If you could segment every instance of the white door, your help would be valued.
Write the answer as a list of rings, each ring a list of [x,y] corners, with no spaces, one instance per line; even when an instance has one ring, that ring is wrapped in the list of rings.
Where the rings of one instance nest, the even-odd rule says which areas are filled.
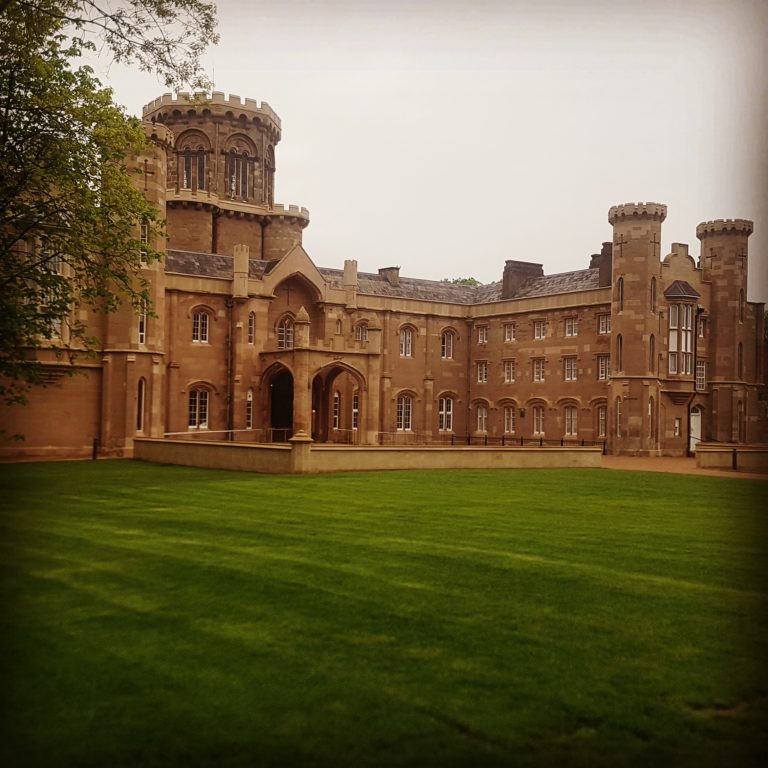
[[[697,443],[701,441],[701,411],[697,408],[695,408],[690,411],[690,439],[689,450],[691,453],[695,452]]]

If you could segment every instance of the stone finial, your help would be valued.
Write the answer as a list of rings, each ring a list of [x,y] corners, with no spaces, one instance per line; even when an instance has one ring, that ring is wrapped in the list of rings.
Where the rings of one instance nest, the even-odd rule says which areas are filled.
[[[297,324],[310,324],[310,318],[308,313],[304,306],[301,306],[297,312],[294,322]]]

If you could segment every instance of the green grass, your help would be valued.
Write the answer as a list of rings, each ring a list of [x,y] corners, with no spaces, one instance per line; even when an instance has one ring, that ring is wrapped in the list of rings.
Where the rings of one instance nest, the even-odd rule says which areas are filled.
[[[767,533],[759,500],[768,482],[600,470],[375,473],[312,477],[272,477],[115,461],[0,465],[0,556],[3,602],[0,648],[3,700],[0,764],[10,766],[317,766],[720,766],[762,766],[768,754],[765,732],[768,692],[763,658],[768,620],[765,574]]]

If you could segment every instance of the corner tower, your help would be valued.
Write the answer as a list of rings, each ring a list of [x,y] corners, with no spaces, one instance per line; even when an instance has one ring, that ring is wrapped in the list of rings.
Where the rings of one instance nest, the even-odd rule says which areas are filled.
[[[274,205],[275,149],[281,137],[281,120],[267,103],[213,91],[211,97],[204,94],[165,94],[143,107],[143,120],[163,124],[173,131],[176,140],[168,152],[167,220],[170,237],[168,249],[216,253],[230,255],[236,245],[248,245],[252,259],[277,260],[302,239],[302,231],[309,221],[309,215],[305,207]]]
[[[658,409],[660,391],[657,348],[659,331],[658,299],[660,268],[661,225],[667,214],[666,205],[648,202],[617,205],[610,208],[607,219],[613,227],[611,324],[612,330],[610,409],[612,416],[611,439],[613,452],[652,455],[659,451]]]

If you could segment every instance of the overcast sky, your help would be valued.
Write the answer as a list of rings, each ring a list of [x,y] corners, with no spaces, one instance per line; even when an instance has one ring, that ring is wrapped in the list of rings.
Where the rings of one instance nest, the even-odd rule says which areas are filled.
[[[217,90],[267,101],[282,118],[283,138],[277,149],[276,201],[308,206],[311,218],[303,243],[317,266],[338,267],[353,257],[363,272],[398,264],[403,275],[434,279],[473,276],[485,283],[500,279],[506,258],[542,262],[546,274],[585,268],[602,241],[612,239],[606,211],[617,202],[652,201],[668,204],[668,216],[662,230],[664,254],[673,242],[687,242],[698,258],[697,223],[714,218],[743,217],[756,222],[750,242],[749,298],[768,301],[768,3],[763,0],[644,0],[640,2],[589,0],[474,0],[322,0],[219,0],[220,44],[205,57]],[[154,77],[112,66],[101,77],[132,114],[164,90]]]

